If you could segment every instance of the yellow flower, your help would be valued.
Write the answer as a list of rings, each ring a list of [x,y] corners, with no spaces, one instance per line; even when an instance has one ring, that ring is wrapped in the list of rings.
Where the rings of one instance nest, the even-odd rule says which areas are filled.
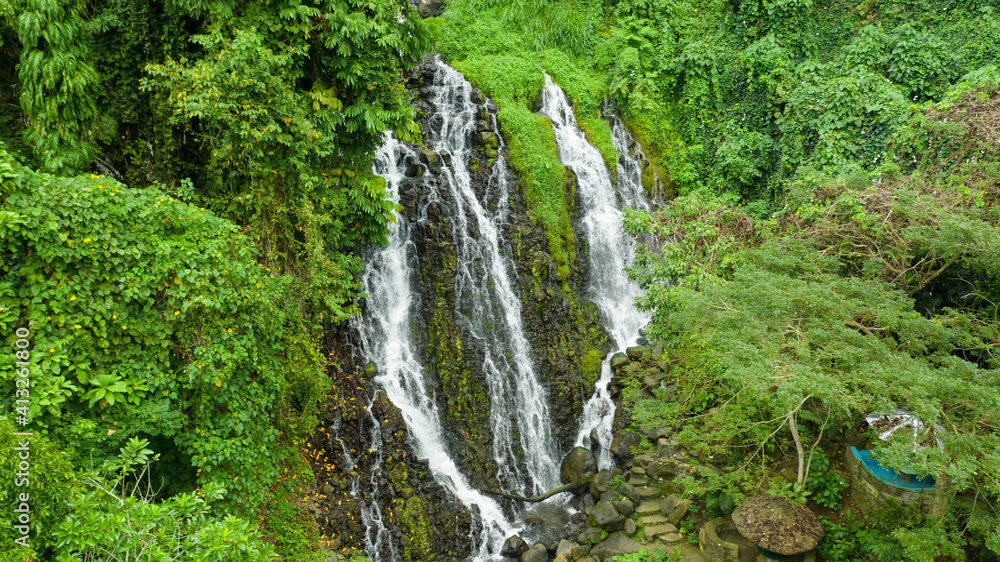
[[[180,314],[180,312],[179,311],[175,311],[175,316]]]
[[[86,238],[82,241],[85,243],[87,243],[91,242],[91,239],[90,238]]]
[[[54,348],[50,348],[50,353],[54,353]]]
[[[75,325],[74,326],[75,329],[80,329],[81,327],[81,325],[77,324]]]
[[[70,299],[70,301],[72,301],[76,299],[76,297],[75,296],[71,296]]]
[[[127,329],[127,326],[123,325],[122,326],[123,331],[125,329]]]
[[[117,316],[115,315],[113,315],[113,319],[117,319]]]

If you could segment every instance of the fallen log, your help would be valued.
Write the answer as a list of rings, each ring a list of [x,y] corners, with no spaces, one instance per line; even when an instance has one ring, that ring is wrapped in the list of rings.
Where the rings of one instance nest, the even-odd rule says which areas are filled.
[[[591,476],[588,476],[581,480],[576,480],[567,484],[554,488],[538,496],[532,497],[528,497],[512,494],[497,490],[485,489],[483,491],[484,493],[525,502],[535,503],[543,501],[559,493],[570,491],[590,482]]]

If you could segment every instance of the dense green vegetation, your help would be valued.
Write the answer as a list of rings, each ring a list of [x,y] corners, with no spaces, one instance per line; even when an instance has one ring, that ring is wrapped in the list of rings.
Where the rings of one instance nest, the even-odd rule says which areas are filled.
[[[860,415],[902,407],[917,413],[927,425],[939,424],[940,449],[929,436],[894,439],[879,450],[882,462],[938,478],[938,490],[927,511],[826,523],[830,534],[819,550],[829,560],[993,559],[1000,550],[998,507],[1000,371],[994,352],[997,340],[998,172],[996,133],[1000,79],[991,53],[993,37],[979,40],[998,24],[991,7],[894,5],[794,2],[687,11],[700,25],[698,56],[717,55],[705,76],[679,65],[664,70],[675,82],[647,69],[648,83],[635,82],[619,93],[628,109],[647,104],[636,127],[662,141],[673,131],[675,145],[665,144],[671,177],[683,194],[654,216],[631,214],[629,227],[672,242],[648,250],[630,272],[648,288],[642,304],[655,314],[649,335],[665,344],[679,398],[669,402],[630,393],[639,426],[684,425],[679,439],[727,466],[725,477],[710,473],[691,489],[722,514],[773,478],[767,466],[787,455],[798,458],[797,483],[770,483],[770,491],[838,510],[842,500],[822,447],[864,427]]]
[[[70,560],[185,552],[184,560],[269,560],[273,550],[305,560],[320,554],[316,522],[291,510],[272,509],[312,484],[312,475],[297,450],[314,426],[319,402],[329,389],[321,340],[328,327],[355,315],[360,246],[384,240],[395,206],[384,197],[384,182],[371,173],[372,152],[390,128],[402,139],[420,139],[398,72],[430,49],[429,28],[402,2],[264,2],[18,0],[0,3],[0,123],[0,328],[9,349],[17,329],[29,330],[30,403],[21,413],[37,436],[32,443],[33,551],[14,548],[15,529],[3,528],[0,551],[22,560],[34,555]],[[0,360],[0,381],[12,390],[4,396],[3,448],[14,447],[16,356],[5,352]],[[4,505],[12,505],[20,490],[7,478],[1,486]]]
[[[0,530],[3,552],[73,561],[129,548],[190,553],[190,559],[265,560],[277,553],[305,560],[322,558],[316,524],[290,501],[313,478],[298,452],[329,384],[320,339],[330,327],[356,314],[360,247],[382,241],[393,210],[371,168],[371,154],[389,128],[402,140],[420,140],[399,74],[433,47],[492,98],[533,219],[544,227],[556,273],[565,282],[578,252],[572,227],[574,178],[559,162],[550,125],[534,111],[546,72],[568,93],[580,124],[613,171],[617,157],[602,110],[606,101],[628,123],[675,199],[654,217],[631,213],[628,226],[671,243],[649,247],[629,272],[646,287],[651,339],[664,346],[678,398],[625,393],[636,427],[682,426],[681,441],[731,469],[690,484],[711,511],[723,513],[760,486],[835,511],[842,489],[819,445],[843,439],[866,412],[901,406],[942,427],[943,449],[896,439],[882,453],[889,464],[911,466],[943,483],[928,513],[891,507],[872,520],[831,519],[822,552],[827,559],[994,559],[1000,551],[1000,418],[997,347],[1000,84],[1000,3],[988,0],[516,0],[452,0],[441,17],[421,21],[404,1],[0,0],[0,330],[9,349],[19,328],[30,329],[31,400],[24,413],[32,431],[34,553],[10,548],[15,529]],[[795,483],[769,482],[768,463],[786,453],[802,461]],[[18,356],[0,354],[0,383],[14,389]],[[0,446],[15,447],[16,418],[0,414]],[[0,504],[12,504],[17,490],[9,479],[0,486]],[[6,412],[16,412],[13,393],[0,399]],[[591,375],[599,357],[579,358]],[[163,482],[155,502],[148,483]],[[428,526],[413,514],[410,528]]]

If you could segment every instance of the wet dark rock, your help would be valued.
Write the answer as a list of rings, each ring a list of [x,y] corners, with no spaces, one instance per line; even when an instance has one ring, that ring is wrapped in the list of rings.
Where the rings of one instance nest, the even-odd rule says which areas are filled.
[[[581,484],[575,491],[577,494],[587,490],[589,486],[583,482],[584,480],[597,473],[597,465],[595,455],[589,450],[582,447],[574,447],[563,459],[560,468],[560,479],[562,484],[569,484],[573,482],[580,482]]]
[[[511,558],[515,558],[519,557],[527,551],[529,547],[525,541],[519,535],[514,535],[506,539],[501,549],[501,556]]]
[[[414,161],[411,159],[407,159],[406,164],[405,172],[405,176],[409,178],[415,178],[421,174],[422,170],[418,162]]]
[[[479,146],[488,146],[494,148],[497,146],[497,137],[495,133],[488,131],[481,131],[483,132],[474,133],[473,138],[474,143]]]
[[[540,526],[544,525],[544,518],[537,516],[528,516],[523,518],[524,525],[531,527],[532,526]]]
[[[629,363],[629,357],[625,353],[619,352],[613,355],[611,361],[611,366],[613,370],[617,370],[623,367]]]
[[[431,173],[438,173],[441,171],[443,164],[441,156],[437,153],[432,151],[425,151],[421,153],[420,161],[426,165]]]

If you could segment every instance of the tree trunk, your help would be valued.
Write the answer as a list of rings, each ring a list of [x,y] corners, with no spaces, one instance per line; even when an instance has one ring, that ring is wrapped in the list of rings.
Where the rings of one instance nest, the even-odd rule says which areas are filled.
[[[539,496],[531,497],[520,496],[496,490],[484,489],[483,492],[489,494],[526,502],[535,503],[543,501],[548,498],[559,493],[570,491],[590,481],[589,476],[580,481],[575,481],[552,489]]]

